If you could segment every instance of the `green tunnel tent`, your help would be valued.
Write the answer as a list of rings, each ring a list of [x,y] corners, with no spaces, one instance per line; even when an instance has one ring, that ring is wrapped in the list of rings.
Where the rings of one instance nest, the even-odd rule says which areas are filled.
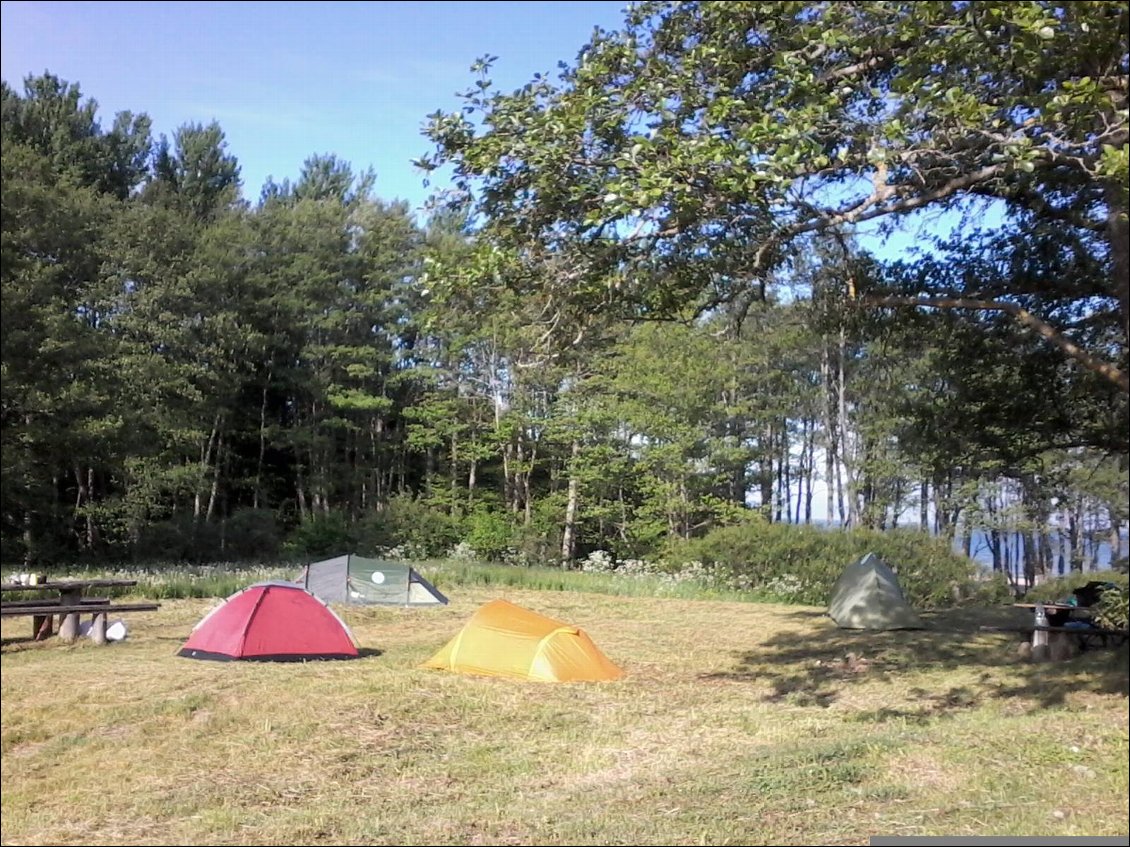
[[[873,630],[922,629],[926,626],[907,601],[894,571],[873,552],[845,568],[834,587],[827,612],[840,628]]]
[[[361,604],[420,606],[447,604],[448,599],[412,567],[404,563],[363,557],[352,554],[347,554],[306,565],[294,579],[296,583],[326,602]]]

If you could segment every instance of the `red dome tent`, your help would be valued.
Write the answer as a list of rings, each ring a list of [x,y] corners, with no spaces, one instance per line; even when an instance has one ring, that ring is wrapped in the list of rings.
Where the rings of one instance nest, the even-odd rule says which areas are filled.
[[[218,660],[298,661],[357,658],[359,654],[352,634],[338,616],[322,601],[299,586],[289,583],[266,582],[250,586],[230,596],[201,620],[178,653],[183,657]]]

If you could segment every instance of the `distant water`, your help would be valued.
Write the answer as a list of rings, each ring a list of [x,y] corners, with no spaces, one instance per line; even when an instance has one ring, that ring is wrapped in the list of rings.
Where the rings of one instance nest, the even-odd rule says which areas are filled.
[[[1053,531],[1048,534],[1052,549],[1052,572],[1057,575],[1069,573],[1071,557],[1066,535]],[[1093,570],[1108,570],[1111,566],[1111,548],[1108,540],[1103,539],[1094,545],[1088,545],[1084,557],[1085,566]],[[971,558],[984,568],[991,569],[993,564],[989,533],[983,530],[974,530],[970,551]],[[1016,577],[1023,576],[1023,541],[1018,533],[1005,533],[1004,538],[1009,551],[1009,563]],[[1122,534],[1121,555],[1125,557],[1130,549],[1130,535],[1125,529]],[[830,524],[822,520],[814,520],[811,525],[826,529],[840,528],[838,523]],[[954,551],[964,555],[964,537],[959,535],[954,542]]]
[[[1053,573],[1060,575],[1070,571],[1071,554],[1066,536],[1053,532],[1049,536],[1052,547]],[[972,558],[986,568],[991,568],[993,563],[989,533],[977,529],[973,534],[970,552]],[[1102,540],[1092,549],[1088,544],[1084,561],[1094,570],[1108,570],[1111,566],[1111,547],[1108,541]],[[1010,554],[1010,563],[1019,576],[1023,573],[1023,540],[1015,533],[1007,533],[1004,538]],[[1128,535],[1123,531],[1121,544],[1122,556],[1126,555],[1128,548]],[[964,553],[964,538],[956,538],[954,546],[955,551]]]

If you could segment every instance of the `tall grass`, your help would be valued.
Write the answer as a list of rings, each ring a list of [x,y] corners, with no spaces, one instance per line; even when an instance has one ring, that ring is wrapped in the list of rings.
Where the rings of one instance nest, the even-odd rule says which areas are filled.
[[[452,560],[438,560],[420,564],[416,567],[440,589],[468,587],[501,587],[541,591],[580,592],[629,597],[675,598],[689,600],[718,600],[755,601],[767,599],[765,592],[735,590],[711,585],[692,579],[681,580],[669,575],[645,575],[631,576],[615,573],[594,573],[543,567],[523,567]]]
[[[49,574],[51,579],[128,579],[137,581],[137,586],[100,589],[99,593],[110,597],[135,596],[157,599],[209,598],[224,597],[257,582],[272,580],[291,580],[298,569],[294,565],[257,563],[221,563],[209,565],[192,565],[176,563],[149,563],[141,565],[120,566],[115,568],[72,568],[63,573]]]
[[[827,591],[791,592],[788,579],[773,578],[743,590],[732,586],[734,581],[719,579],[716,570],[690,567],[667,573],[618,570],[598,572],[497,564],[461,559],[434,559],[409,563],[444,592],[467,587],[493,587],[562,592],[582,592],[615,596],[754,602],[821,603]],[[81,578],[117,578],[138,580],[134,588],[106,589],[107,596],[136,596],[156,599],[223,598],[256,582],[293,579],[301,567],[293,563],[273,562],[244,563],[234,562],[199,565],[155,562],[111,568],[70,568],[66,573],[50,574],[52,579]],[[1112,580],[1125,587],[1128,576],[1104,570],[1100,573],[1076,574],[1032,588],[1027,598],[1050,601],[1070,595],[1071,590],[1097,578]],[[982,591],[982,601],[1002,602],[1005,597]],[[914,580],[914,576],[900,572],[900,581]]]
[[[693,600],[718,600],[756,601],[776,598],[763,592],[733,590],[706,584],[694,579],[680,579],[673,575],[650,575],[630,576],[613,573],[593,573],[542,567],[526,567],[451,559],[414,562],[410,563],[442,591],[471,587],[499,587],[545,591],[578,592],[630,597],[664,597]],[[73,570],[57,578],[117,578],[138,580],[136,587],[107,590],[110,596],[139,596],[156,599],[216,598],[225,597],[253,583],[270,580],[292,580],[299,569],[296,565],[223,563],[204,566],[196,565],[151,563],[134,567],[121,567],[111,570],[103,569]]]

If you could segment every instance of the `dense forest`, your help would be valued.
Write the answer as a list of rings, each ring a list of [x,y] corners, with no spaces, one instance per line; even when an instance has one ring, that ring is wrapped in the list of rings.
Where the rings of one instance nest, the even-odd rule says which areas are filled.
[[[512,94],[492,90],[489,56],[477,63],[462,111],[429,117],[423,171],[450,168],[454,180],[425,217],[380,194],[377,178],[332,155],[311,155],[294,181],[268,182],[251,202],[220,125],[183,124],[170,138],[155,136],[144,112],[102,116],[78,83],[46,74],[2,86],[2,432],[2,555],[5,563],[244,559],[336,551],[346,544],[436,557],[461,547],[485,558],[567,565],[598,549],[618,559],[657,557],[673,543],[747,521],[887,529],[906,525],[955,540],[987,535],[996,569],[1086,568],[1102,542],[1121,558],[1128,515],[1127,342],[1127,8],[1121,3],[642,3],[628,14],[621,32],[598,32],[554,81],[541,76]],[[863,248],[852,226],[868,221],[895,224],[940,209],[960,226],[897,262]]]

